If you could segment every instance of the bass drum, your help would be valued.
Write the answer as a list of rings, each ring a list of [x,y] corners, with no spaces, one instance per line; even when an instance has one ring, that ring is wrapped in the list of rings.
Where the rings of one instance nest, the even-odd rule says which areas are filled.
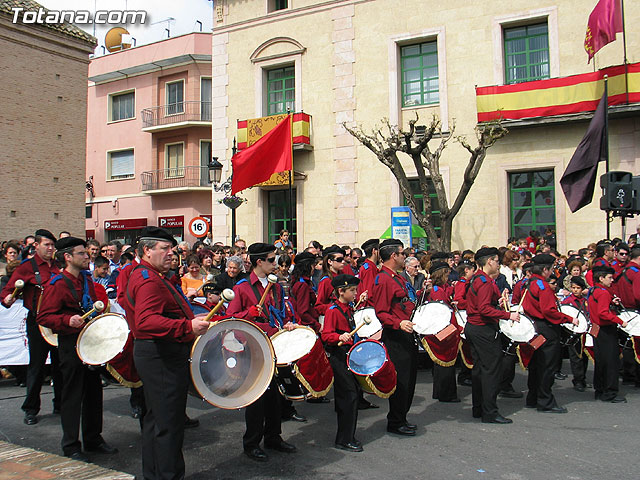
[[[123,351],[128,340],[130,331],[126,319],[122,315],[111,313],[107,313],[94,318],[85,325],[78,337],[76,344],[76,349],[78,356],[84,364],[93,365],[104,365],[113,359]]]
[[[269,387],[275,371],[275,354],[271,341],[261,329],[252,323],[242,319],[230,318],[214,323],[205,334],[197,338],[191,350],[190,367],[192,383],[199,397],[214,406],[225,409],[240,409],[255,402]]]

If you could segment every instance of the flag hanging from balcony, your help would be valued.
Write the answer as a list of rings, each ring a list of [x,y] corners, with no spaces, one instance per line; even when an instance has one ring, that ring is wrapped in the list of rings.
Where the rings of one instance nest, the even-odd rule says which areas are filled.
[[[590,123],[586,133],[577,148],[560,180],[560,184],[572,213],[587,205],[592,201],[597,174],[598,162],[606,160],[607,152],[606,148],[607,136],[606,128],[607,102],[607,96],[605,92]]]
[[[291,116],[287,115],[281,122],[251,146],[237,153],[232,160],[233,173],[232,182],[232,194],[268,180],[272,174],[292,170],[292,143]]]
[[[622,12],[620,0],[599,0],[599,1],[589,17],[584,45],[586,51],[588,55],[588,63],[601,48],[610,43],[616,40],[616,33],[623,32],[623,25]]]

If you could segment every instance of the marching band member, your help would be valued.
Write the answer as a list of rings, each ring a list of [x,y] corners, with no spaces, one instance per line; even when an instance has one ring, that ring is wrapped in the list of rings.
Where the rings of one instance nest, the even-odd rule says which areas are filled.
[[[61,443],[64,455],[75,460],[88,462],[88,458],[82,452],[79,436],[81,423],[84,450],[88,452],[115,454],[118,450],[106,443],[102,436],[103,416],[103,395],[100,371],[83,364],[76,351],[76,345],[79,334],[85,324],[82,315],[93,308],[93,304],[97,299],[89,270],[89,259],[84,240],[72,237],[64,237],[55,243],[58,254],[65,262],[65,268],[62,273],[53,277],[44,292],[41,306],[37,318],[38,323],[50,328],[58,334],[60,365],[63,381],[62,389],[61,420],[63,434]]]
[[[332,245],[323,251],[323,260],[322,267],[323,275],[319,282],[316,303],[315,307],[319,315],[324,315],[327,309],[335,299],[334,295],[334,291],[331,285],[331,279],[342,272],[344,268],[346,254],[344,250],[336,245]]]
[[[315,309],[316,299],[316,295],[313,289],[311,278],[317,257],[315,254],[306,251],[296,255],[294,267],[291,277],[292,277],[291,294],[290,299],[294,307],[294,310],[300,318],[300,323],[313,329],[316,333],[320,332],[321,327],[318,319],[319,315]]]
[[[413,325],[410,319],[415,305],[410,300],[405,281],[397,273],[404,265],[404,248],[402,242],[396,239],[386,239],[380,245],[380,255],[383,265],[376,279],[372,294],[376,314],[383,326],[382,340],[386,347],[391,361],[395,365],[397,373],[397,389],[389,399],[389,412],[387,416],[387,431],[396,434],[406,436],[412,436],[416,434],[417,426],[407,422],[407,414],[412,404],[415,388],[417,372],[417,361],[418,349],[413,334]]]
[[[322,332],[322,340],[325,346],[334,375],[334,395],[338,426],[335,441],[336,448],[352,452],[363,452],[362,444],[354,437],[357,423],[360,386],[356,378],[347,368],[347,353],[354,343],[354,338],[348,333],[356,327],[353,317],[353,309],[350,304],[356,298],[359,281],[355,276],[340,274],[332,279],[332,285],[338,299],[327,309]],[[340,341],[344,345],[339,345]]]
[[[460,261],[456,269],[459,275],[459,279],[454,286],[454,292],[453,303],[458,310],[467,310],[467,295],[469,283],[475,272],[476,268],[475,264],[469,260],[465,259]],[[457,381],[458,385],[472,387],[472,381],[471,377],[472,373],[471,369],[466,364],[472,365],[472,358],[468,340],[461,338],[462,346],[460,356],[461,359],[460,370]]]
[[[378,267],[379,257],[379,249],[380,243],[378,239],[369,239],[361,245],[362,249],[366,258],[359,270],[358,277],[360,281],[358,288],[358,297],[364,292],[368,292],[368,297],[363,307],[373,307],[373,299],[372,295],[374,283],[379,271]]]
[[[537,408],[538,412],[553,413],[567,413],[567,409],[558,405],[551,389],[554,382],[554,377],[561,351],[559,325],[563,323],[579,323],[575,319],[558,311],[557,300],[553,291],[547,281],[552,272],[551,268],[555,260],[553,256],[546,254],[538,254],[533,259],[532,275],[527,287],[527,295],[523,299],[523,307],[524,311],[534,323],[538,334],[545,338],[545,342],[534,352],[528,367],[528,392],[526,400],[526,408]]]
[[[465,329],[465,334],[470,344],[473,359],[472,382],[472,413],[474,418],[482,418],[482,423],[511,424],[512,420],[501,415],[498,411],[497,402],[501,373],[501,362],[503,355],[499,332],[498,323],[500,319],[508,319],[519,322],[519,314],[515,312],[508,312],[497,307],[501,295],[493,279],[499,273],[498,248],[483,247],[476,252],[474,257],[479,269],[469,281],[469,289],[467,293],[467,308],[468,320]]]
[[[568,345],[568,352],[573,378],[572,382],[576,391],[584,392],[586,388],[586,370],[588,362],[587,356],[583,354],[583,338],[585,334],[583,334],[572,344]],[[570,282],[571,294],[561,302],[564,305],[570,305],[580,310],[585,316],[588,315],[587,302],[583,294],[587,287],[585,280],[579,276],[572,276]]]
[[[599,331],[594,337],[594,379],[595,399],[613,403],[626,403],[626,398],[618,395],[619,390],[618,379],[619,357],[620,351],[618,341],[617,325],[626,326],[626,322],[622,320],[611,311],[612,297],[608,289],[612,286],[615,269],[605,265],[592,268],[592,277],[594,286],[588,298],[588,302],[591,321],[599,326]]]
[[[227,314],[251,321],[271,336],[281,328],[288,330],[294,330],[294,314],[286,306],[282,287],[278,284],[274,284],[262,307],[258,303],[267,286],[267,276],[276,270],[275,246],[264,243],[254,243],[247,249],[253,269],[249,277],[238,282],[234,287],[235,297],[227,309]],[[269,458],[259,445],[264,437],[265,448],[287,453],[293,453],[297,451],[296,447],[284,441],[281,436],[281,411],[278,387],[273,379],[263,395],[245,409],[246,430],[243,439],[244,452],[250,458],[257,461],[266,462]]]
[[[126,312],[127,320],[134,336],[134,360],[137,371],[144,385],[144,397],[147,411],[143,423],[142,466],[145,479],[183,478],[185,473],[185,465],[182,451],[185,423],[185,412],[189,382],[189,363],[190,349],[195,336],[205,334],[210,324],[202,316],[194,317],[188,302],[177,287],[166,278],[172,259],[172,247],[177,244],[172,235],[165,229],[149,226],[142,230],[137,250],[141,262],[129,271],[128,280],[123,293],[126,301],[121,304]]]

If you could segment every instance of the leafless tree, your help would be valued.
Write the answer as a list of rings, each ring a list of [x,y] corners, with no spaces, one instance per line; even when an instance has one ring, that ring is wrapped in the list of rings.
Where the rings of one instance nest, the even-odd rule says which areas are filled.
[[[343,122],[344,128],[361,143],[377,156],[379,161],[389,168],[397,180],[402,193],[420,226],[425,230],[430,247],[438,251],[450,251],[453,221],[463,204],[480,170],[488,149],[509,132],[498,121],[476,126],[475,131],[478,146],[472,147],[463,136],[455,136],[455,123],[448,132],[443,132],[440,120],[434,116],[422,135],[416,135],[416,124],[420,117],[416,114],[416,118],[409,121],[409,128],[405,131],[383,119],[383,127],[373,129],[369,134],[361,127],[351,127]],[[440,161],[443,152],[452,139],[458,142],[469,152],[470,156],[464,172],[463,182],[451,206],[448,201],[442,176],[440,172]],[[424,205],[424,213],[419,210],[415,199],[411,191],[406,173],[398,155],[400,153],[408,155],[411,159],[417,173]],[[432,208],[428,187],[429,179],[433,183],[440,213],[441,225],[440,237],[438,237],[431,214]],[[432,149],[429,145],[429,141],[439,139],[439,143]]]

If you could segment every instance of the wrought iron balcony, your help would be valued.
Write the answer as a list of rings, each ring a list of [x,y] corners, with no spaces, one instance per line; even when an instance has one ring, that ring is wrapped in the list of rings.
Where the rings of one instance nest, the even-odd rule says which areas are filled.
[[[211,126],[211,102],[189,101],[184,101],[176,103],[148,108],[142,110],[143,131],[157,131],[190,126]]]
[[[170,193],[175,191],[211,189],[211,184],[209,181],[208,166],[185,166],[181,167],[141,172],[142,187],[142,191],[148,193]]]

